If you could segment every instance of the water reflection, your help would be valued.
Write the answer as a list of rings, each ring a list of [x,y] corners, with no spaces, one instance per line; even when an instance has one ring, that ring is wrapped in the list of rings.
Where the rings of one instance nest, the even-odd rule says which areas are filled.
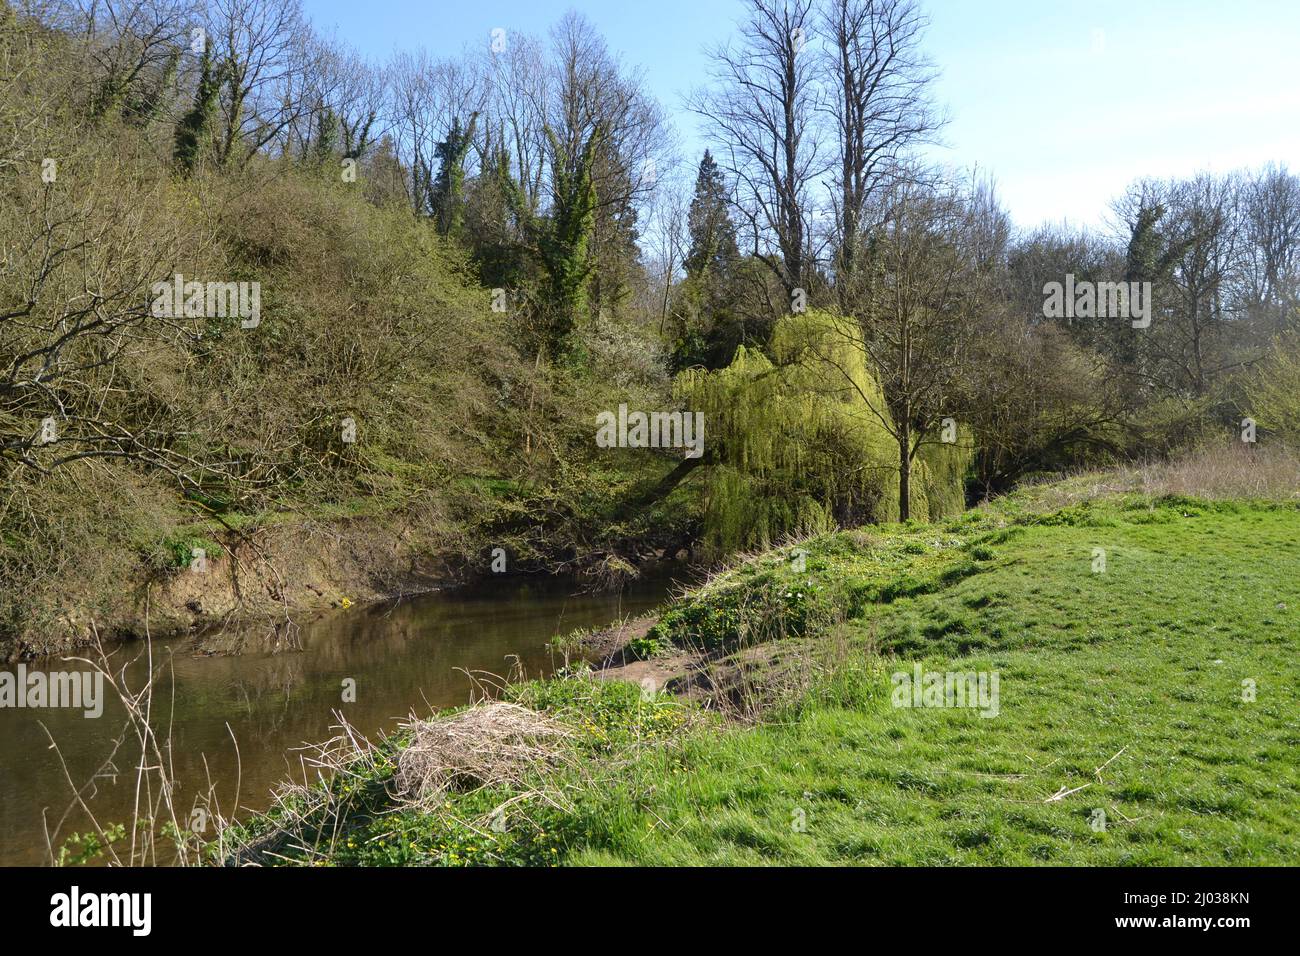
[[[265,807],[270,789],[298,764],[293,749],[329,736],[335,710],[365,734],[390,729],[411,711],[464,704],[471,696],[470,672],[508,673],[516,662],[530,677],[548,674],[555,665],[547,643],[556,634],[648,610],[661,601],[673,582],[662,575],[637,581],[621,594],[580,595],[566,582],[513,583],[340,612],[304,625],[294,641],[279,640],[236,656],[210,656],[214,640],[162,642],[154,646],[155,663],[168,662],[154,696],[155,721],[162,730],[170,721],[175,772],[184,789],[177,802],[185,808],[213,780],[222,806]],[[68,807],[72,793],[42,724],[49,729],[74,781],[84,784],[107,757],[124,721],[123,707],[109,696],[102,718],[87,721],[77,711],[0,709],[0,864],[38,864],[48,861],[42,816],[44,810],[52,826]],[[117,763],[117,781],[101,780],[90,805],[101,823],[129,821],[134,797],[136,751],[127,745]],[[141,687],[149,670],[142,644],[117,648],[116,666],[126,665],[130,686]],[[48,671],[85,668],[55,659],[28,664]],[[64,832],[86,828],[86,820],[76,815],[64,824]],[[344,680],[355,680],[355,702],[343,701]]]

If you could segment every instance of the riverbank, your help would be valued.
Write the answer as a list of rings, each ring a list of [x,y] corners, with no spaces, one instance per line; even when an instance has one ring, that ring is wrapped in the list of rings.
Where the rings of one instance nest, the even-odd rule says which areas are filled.
[[[0,518],[0,660],[28,659],[105,641],[206,631],[215,625],[293,626],[293,615],[514,573],[587,575],[594,585],[625,581],[649,552],[677,553],[700,533],[699,489],[674,497],[684,448],[601,448],[593,443],[597,415],[620,406],[678,411],[659,309],[645,313],[639,278],[593,312],[566,313],[564,331],[547,331],[553,309],[534,286],[515,288],[505,310],[494,293],[512,284],[424,214],[363,188],[370,175],[345,183],[319,165],[240,149],[240,161],[173,166],[173,124],[122,122],[114,110],[85,122],[101,83],[67,84],[50,70],[79,61],[80,41],[49,23],[7,23],[33,94],[5,104],[14,127],[42,131],[30,158],[59,157],[59,177],[6,192],[0,225],[19,255],[0,276],[6,301],[27,303],[3,328],[12,388],[4,394]],[[153,289],[181,277],[208,290],[208,299],[172,316]],[[239,316],[211,296],[232,282],[258,296],[257,316]],[[100,290],[96,322],[65,324],[82,311],[88,287]],[[82,251],[113,248],[118,255],[84,262]],[[39,102],[40,122],[17,118]]]
[[[743,560],[670,604],[655,620],[559,642],[575,655],[560,678],[505,687],[498,701],[412,724],[374,746],[323,748],[329,784],[286,788],[272,813],[224,831],[208,852],[216,861],[327,865],[888,863],[893,864],[1251,865],[1288,863],[1299,853],[1297,723],[1300,510],[1287,494],[1234,484],[1187,488],[1186,474],[1170,469],[1159,475],[1088,476],[1025,490],[945,523],[873,527],[821,536]],[[596,668],[576,660],[581,645],[600,650]]]
[[[97,642],[185,636],[289,631],[329,609],[360,605],[519,576],[576,577],[589,589],[616,589],[643,574],[692,562],[700,507],[681,489],[631,519],[616,516],[622,501],[644,484],[657,482],[672,463],[648,462],[607,479],[583,507],[533,526],[531,512],[546,502],[547,489],[519,488],[509,483],[467,482],[443,500],[425,495],[417,505],[380,498],[359,499],[343,506],[286,508],[254,514],[214,514],[201,520],[158,522],[164,530],[151,530],[138,542],[106,541],[33,587],[22,622],[0,632],[0,660],[15,661],[71,651]]]
[[[648,571],[619,591],[586,592],[580,579],[539,576],[495,577],[480,584],[410,598],[298,616],[301,625],[293,637],[268,638],[257,630],[110,646],[99,719],[86,719],[78,708],[0,708],[0,735],[6,742],[6,771],[0,783],[5,838],[0,843],[0,865],[40,865],[49,863],[48,826],[54,855],[67,845],[71,861],[88,848],[70,834],[131,832],[137,812],[135,774],[110,770],[138,766],[142,749],[112,683],[139,695],[151,682],[153,723],[166,756],[147,765],[164,768],[179,821],[212,836],[210,820],[268,809],[273,788],[289,774],[297,775],[305,742],[326,740],[340,714],[356,732],[373,738],[397,730],[399,717],[416,708],[426,715],[471,702],[478,682],[550,676],[564,661],[549,645],[554,634],[580,627],[593,628],[658,607],[674,584],[674,577]],[[160,809],[159,841],[135,847],[135,861],[174,862],[174,848],[161,832],[171,813]],[[130,864],[132,851],[120,842],[98,860],[115,865]],[[52,671],[84,670],[87,665],[55,659],[27,666]],[[154,793],[165,790],[154,774]]]

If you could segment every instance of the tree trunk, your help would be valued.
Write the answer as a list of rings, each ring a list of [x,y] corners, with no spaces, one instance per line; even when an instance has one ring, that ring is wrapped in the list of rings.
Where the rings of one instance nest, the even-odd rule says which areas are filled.
[[[676,467],[653,486],[641,494],[627,499],[616,509],[615,520],[621,521],[667,497],[679,483],[697,467],[706,463],[707,455],[697,458],[685,458]]]
[[[910,441],[910,430],[907,424],[903,423],[900,427],[898,439],[899,449],[899,511],[900,521],[907,521],[910,516],[910,472],[911,468]]]

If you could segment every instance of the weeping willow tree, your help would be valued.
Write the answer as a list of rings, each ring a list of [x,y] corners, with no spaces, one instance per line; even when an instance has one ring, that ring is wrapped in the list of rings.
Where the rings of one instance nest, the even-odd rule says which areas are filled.
[[[705,544],[718,554],[767,547],[789,537],[825,532],[832,528],[899,519],[897,446],[887,426],[888,414],[880,388],[866,364],[864,351],[834,337],[843,326],[825,313],[813,312],[780,320],[773,337],[774,362],[758,351],[740,347],[729,367],[713,372],[697,369],[684,370],[675,381],[676,396],[691,410],[703,411],[707,425]],[[911,497],[913,517],[934,518],[963,508],[962,480],[971,456],[965,445],[937,442],[920,450]]]
[[[913,465],[915,481],[911,490],[911,518],[932,521],[962,512],[966,506],[966,479],[974,458],[974,444],[968,429],[955,424],[952,443],[948,443],[936,435],[926,435],[926,440],[918,450]]]

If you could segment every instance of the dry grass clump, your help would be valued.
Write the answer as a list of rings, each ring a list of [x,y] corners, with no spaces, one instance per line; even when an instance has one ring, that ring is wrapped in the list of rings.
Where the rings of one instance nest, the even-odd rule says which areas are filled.
[[[561,724],[534,711],[509,703],[497,701],[481,704],[450,717],[407,723],[403,727],[412,737],[399,756],[394,781],[399,797],[418,804],[437,798],[450,789],[467,789],[497,785],[520,786],[529,771],[556,763],[561,756],[560,742],[573,735]]]
[[[1235,499],[1300,500],[1300,453],[1289,447],[1278,445],[1262,445],[1234,442],[1226,445],[1206,445],[1179,459],[1130,467],[1121,473],[1133,484],[1134,489],[1153,496],[1176,495],[1216,500]]]
[[[1018,510],[1030,514],[1048,514],[1086,502],[1137,490],[1135,480],[1114,471],[1100,472],[1088,471],[1063,475],[1055,475],[1027,480],[1018,485],[1013,493]]]
[[[1169,495],[1210,500],[1300,501],[1300,450],[1278,444],[1267,445],[1232,441],[1204,444],[1171,459],[1124,464],[1105,471],[1087,471],[1026,480],[1014,492],[1019,508],[1032,513],[1046,513],[1119,494],[1141,494],[1153,498]]]

